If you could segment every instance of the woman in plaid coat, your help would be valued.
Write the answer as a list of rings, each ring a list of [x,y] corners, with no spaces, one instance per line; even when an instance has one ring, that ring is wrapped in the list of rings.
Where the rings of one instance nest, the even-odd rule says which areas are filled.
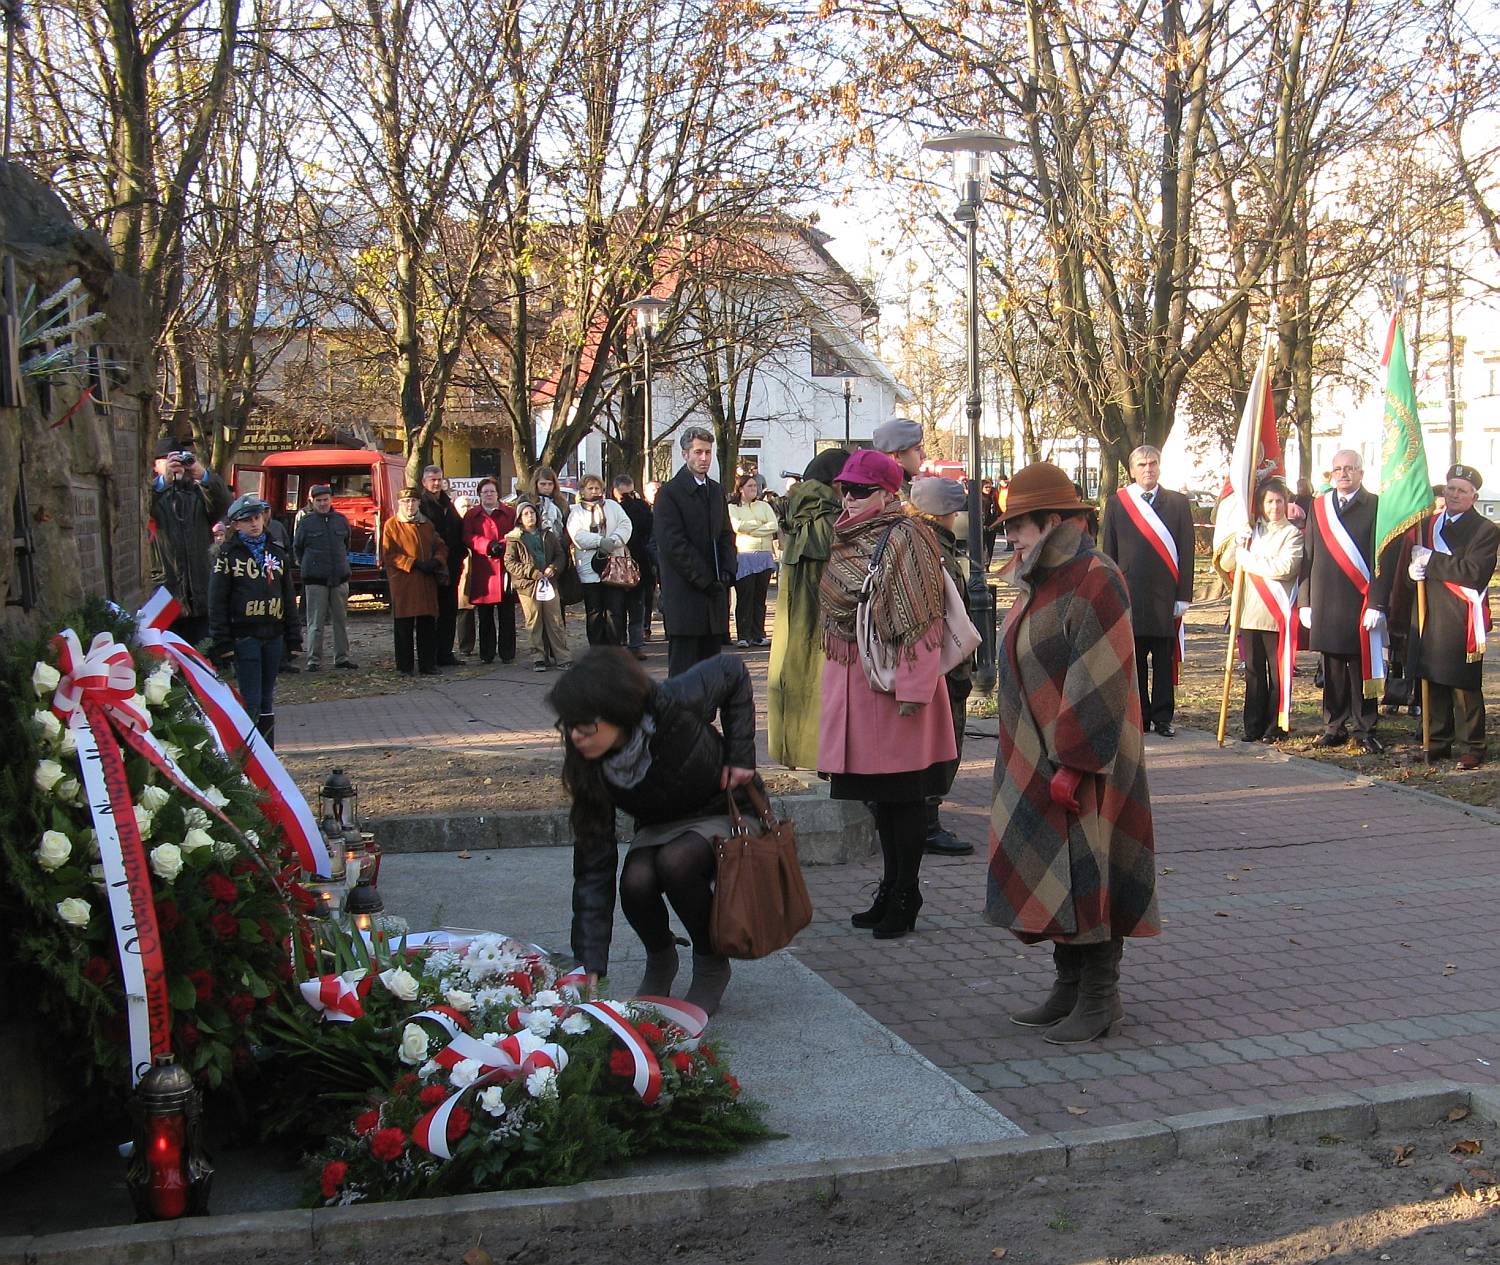
[[[1006,618],[998,664],[999,748],[995,766],[986,918],[1029,943],[1052,940],[1057,983],[1043,1005],[1011,1017],[1020,1026],[1048,1029],[1045,1039],[1056,1044],[1080,1044],[1107,1033],[1123,1016],[1117,985],[1124,937],[1158,935],[1152,817],[1145,770],[1128,593],[1119,568],[1094,547],[1086,519],[1090,510],[1060,468],[1039,462],[1020,471],[1012,481],[1004,521],[1015,555],[1007,571],[1022,593]]]

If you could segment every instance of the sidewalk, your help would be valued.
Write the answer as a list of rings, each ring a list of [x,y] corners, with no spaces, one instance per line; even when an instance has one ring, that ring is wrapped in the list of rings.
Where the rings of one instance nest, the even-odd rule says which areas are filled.
[[[1147,762],[1154,808],[1163,935],[1129,943],[1121,977],[1127,1020],[1118,1034],[1075,1052],[1057,1050],[1004,1017],[1046,993],[1051,955],[984,923],[985,847],[995,738],[973,736],[944,822],[979,849],[972,858],[925,861],[924,907],[914,936],[883,943],[848,928],[847,914],[865,903],[879,863],[807,871],[818,917],[790,950],[828,983],[1028,1133],[1114,1124],[1231,1105],[1252,1105],[1359,1087],[1444,1076],[1460,1082],[1500,1082],[1500,974],[1493,965],[1500,919],[1500,826],[1464,810],[1247,743],[1217,749],[1209,735],[1180,731],[1177,740],[1147,739]],[[352,745],[440,745],[536,756],[556,746],[543,702],[549,678],[511,667],[483,679],[394,696],[282,709],[280,748],[313,752],[327,733],[346,737],[328,756]],[[747,653],[763,708],[766,651]],[[665,645],[650,642],[652,673],[664,673]]]

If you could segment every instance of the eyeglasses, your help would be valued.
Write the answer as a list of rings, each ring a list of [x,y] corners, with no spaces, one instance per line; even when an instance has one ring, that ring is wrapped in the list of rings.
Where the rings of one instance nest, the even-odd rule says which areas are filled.
[[[593,736],[598,730],[599,723],[597,720],[590,722],[569,722],[560,720],[555,723],[555,728],[560,735],[567,737],[570,732],[575,732],[585,737]]]
[[[847,499],[863,499],[883,490],[876,486],[844,483],[840,485],[840,494]]]
[[[1331,473],[1353,473],[1361,471],[1362,467],[1355,465],[1335,465],[1331,467]]]

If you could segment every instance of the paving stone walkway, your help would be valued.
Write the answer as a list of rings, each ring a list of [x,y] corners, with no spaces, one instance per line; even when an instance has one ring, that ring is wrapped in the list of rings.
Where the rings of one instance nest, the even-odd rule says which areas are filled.
[[[1221,750],[1203,733],[1147,739],[1147,763],[1155,815],[1163,935],[1128,944],[1121,979],[1128,1019],[1116,1035],[1074,1052],[1063,1051],[1008,1023],[1006,1013],[1039,999],[1050,979],[1050,955],[984,923],[985,847],[994,744],[992,723],[976,721],[945,823],[978,846],[971,859],[926,859],[918,933],[884,943],[848,928],[847,914],[864,905],[879,868],[876,863],[808,870],[818,915],[792,951],[836,988],[1030,1133],[1111,1124],[1228,1105],[1252,1105],[1316,1093],[1441,1076],[1464,1082],[1500,1082],[1500,898],[1500,816],[1478,814],[1412,790],[1372,784],[1334,768],[1238,742]],[[493,676],[385,697],[281,709],[282,748],[336,752],[353,745],[439,745],[517,755],[556,748],[542,699],[548,680],[522,668],[496,669]],[[762,701],[766,651],[747,653]],[[664,643],[656,641],[647,667],[664,673]]]

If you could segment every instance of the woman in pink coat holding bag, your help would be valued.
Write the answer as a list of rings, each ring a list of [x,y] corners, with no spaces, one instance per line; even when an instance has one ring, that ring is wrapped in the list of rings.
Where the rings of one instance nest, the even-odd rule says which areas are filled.
[[[819,588],[826,656],[822,678],[818,768],[830,776],[832,798],[865,801],[874,811],[885,871],[870,908],[852,916],[851,923],[883,940],[912,932],[920,905],[919,873],[926,837],[926,800],[946,792],[944,764],[956,758],[951,709],[941,666],[945,597],[941,552],[930,528],[907,515],[899,499],[903,471],[888,454],[865,449],[852,454],[834,481],[845,508],[834,525],[832,551]],[[893,693],[877,690],[869,683],[857,643],[856,622],[862,588],[877,548],[881,555],[869,602],[869,617],[880,642],[897,654]]]
[[[512,664],[516,651],[515,609],[517,601],[513,588],[507,581],[504,560],[507,534],[516,526],[515,508],[500,502],[497,481],[486,476],[478,486],[479,504],[469,510],[464,519],[464,539],[469,548],[467,594],[476,612],[480,657],[484,663],[492,663],[498,650],[502,664]]]

